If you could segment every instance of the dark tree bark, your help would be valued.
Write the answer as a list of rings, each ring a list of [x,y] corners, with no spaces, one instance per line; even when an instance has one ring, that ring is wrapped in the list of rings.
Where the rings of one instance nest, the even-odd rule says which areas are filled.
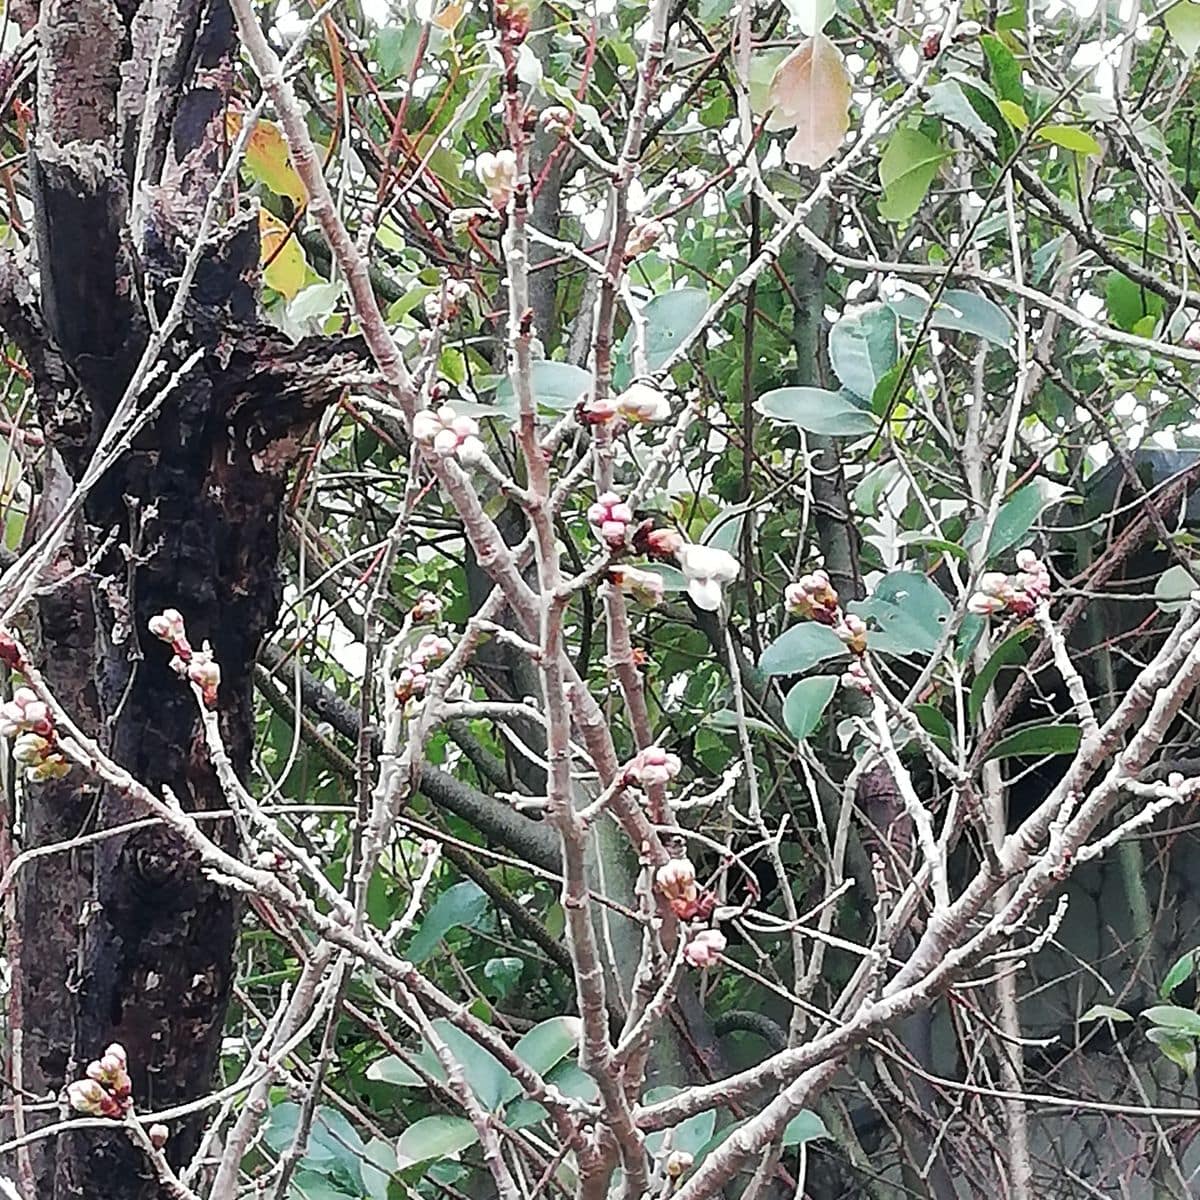
[[[205,244],[184,313],[135,405],[160,407],[92,490],[43,583],[61,582],[39,599],[40,653],[48,680],[84,726],[132,773],[153,789],[168,787],[193,811],[227,808],[203,745],[193,695],[168,666],[169,650],[146,632],[148,617],[168,606],[182,611],[194,644],[210,639],[221,667],[220,718],[229,753],[244,776],[251,760],[253,660],[279,609],[278,514],[288,472],[315,419],[362,357],[356,343],[292,343],[258,319],[259,243],[255,213],[226,202]],[[189,252],[200,243],[200,216],[223,166],[225,113],[237,44],[226,0],[41,0],[36,127],[30,158],[38,295],[21,290],[22,265],[6,264],[0,322],[30,363],[50,452],[31,540],[60,514],[123,397],[153,333],[148,311],[166,314]],[[52,1098],[113,1040],[126,1047],[139,1110],[175,1105],[211,1090],[230,989],[238,910],[230,892],[201,873],[193,856],[167,832],[150,827],[40,860],[21,874],[11,949],[16,952],[13,1013],[21,1022],[18,1070],[27,1096]],[[150,1198],[160,1194],[148,1166],[123,1133],[91,1129],[34,1144],[30,1158],[38,1197]],[[121,825],[142,814],[76,770],[64,781],[25,790],[17,825],[22,850]],[[200,1120],[172,1128],[168,1157],[184,1162],[196,1146]],[[232,847],[234,827],[222,819],[205,826]],[[25,1116],[31,1129],[58,1116],[39,1111]]]

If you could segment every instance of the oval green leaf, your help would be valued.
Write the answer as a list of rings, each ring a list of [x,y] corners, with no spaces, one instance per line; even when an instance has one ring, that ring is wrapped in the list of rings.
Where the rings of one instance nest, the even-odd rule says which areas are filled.
[[[838,676],[822,675],[801,680],[793,686],[786,697],[783,709],[784,724],[795,739],[800,742],[810,735],[819,725],[824,711],[832,699],[838,685]]]
[[[848,436],[855,437],[873,433],[878,425],[878,419],[849,394],[810,387],[787,387],[773,390],[763,394],[756,403],[756,409],[771,419],[796,425],[811,433],[829,436]]]
[[[761,671],[769,675],[802,674],[821,662],[847,653],[845,645],[829,627],[813,622],[803,622],[792,627],[764,649],[759,665]]]

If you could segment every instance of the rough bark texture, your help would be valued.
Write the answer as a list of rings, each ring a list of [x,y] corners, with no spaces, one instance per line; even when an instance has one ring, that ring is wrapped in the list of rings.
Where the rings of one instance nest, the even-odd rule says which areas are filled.
[[[228,749],[243,775],[248,770],[253,732],[253,659],[279,607],[278,515],[287,473],[311,425],[362,355],[356,343],[291,343],[258,320],[258,232],[254,213],[226,211],[195,276],[186,317],[161,354],[166,366],[138,404],[147,404],[197,348],[203,356],[168,389],[159,412],[96,487],[51,573],[70,582],[40,600],[41,652],[49,680],[69,707],[121,763],[152,788],[168,787],[195,811],[227,807],[202,745],[192,693],[168,667],[169,650],[146,633],[147,619],[167,606],[181,609],[194,644],[210,639],[222,668],[221,722]],[[235,44],[226,0],[42,0],[39,19],[38,129],[31,154],[40,296],[10,293],[0,305],[0,324],[27,352],[52,453],[32,537],[58,512],[124,392],[148,338],[145,304],[165,313],[221,160],[223,115]],[[237,914],[231,893],[205,877],[174,837],[151,827],[43,860],[21,875],[14,945],[20,950],[15,979],[24,1045],[20,1066],[27,1095],[51,1099],[113,1040],[127,1047],[138,1109],[162,1108],[201,1095],[212,1086],[231,981]],[[156,1198],[160,1189],[124,1134],[89,1130],[33,1146],[37,1197]],[[21,849],[120,825],[141,814],[76,771],[60,784],[29,789],[20,812]],[[147,221],[143,243],[130,221],[142,119],[155,131],[142,145]],[[168,1154],[178,1163],[194,1150],[197,1125],[174,1128]],[[147,53],[159,53],[159,88],[147,93]],[[208,828],[232,845],[232,824],[213,821]],[[57,1114],[26,1115],[30,1128]]]

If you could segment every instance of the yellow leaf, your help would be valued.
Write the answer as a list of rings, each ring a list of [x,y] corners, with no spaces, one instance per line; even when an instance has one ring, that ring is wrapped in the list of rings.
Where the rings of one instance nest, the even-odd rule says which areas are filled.
[[[998,101],[999,108],[1006,119],[1012,126],[1020,130],[1025,129],[1029,123],[1029,118],[1022,106],[1012,101],[1003,99]]]
[[[840,52],[828,38],[819,33],[806,39],[779,66],[772,80],[769,95],[771,114],[766,127],[771,130],[794,128],[795,132],[783,155],[788,162],[815,168],[821,167],[836,155],[849,127],[851,81]]]
[[[245,150],[245,165],[250,174],[277,195],[290,197],[298,206],[307,203],[307,193],[302,181],[290,161],[288,145],[280,127],[272,122],[259,120],[250,134]],[[242,114],[229,109],[226,114],[226,133],[232,141],[242,128]]]
[[[441,11],[432,18],[433,24],[444,30],[453,30],[460,20],[463,14],[463,5],[450,0]]]
[[[296,238],[288,235],[288,226],[265,209],[260,208],[259,214],[261,261],[264,265],[264,281],[273,289],[290,299],[300,291],[304,284],[307,273],[307,262],[302,248]]]

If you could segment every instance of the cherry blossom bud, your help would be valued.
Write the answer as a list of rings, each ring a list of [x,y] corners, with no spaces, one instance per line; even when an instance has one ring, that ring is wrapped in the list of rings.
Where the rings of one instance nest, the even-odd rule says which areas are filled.
[[[953,37],[954,41],[959,43],[977,40],[982,33],[982,25],[976,20],[964,20],[959,22],[955,28]]]
[[[1002,598],[1009,589],[1009,578],[1004,572],[989,571],[983,573],[980,577],[978,585],[979,591],[988,596]]]
[[[662,601],[665,589],[663,577],[656,572],[627,566],[616,566],[610,570],[609,577],[616,586],[631,594],[641,602],[651,606],[656,605]]]
[[[798,616],[832,626],[836,625],[839,618],[840,604],[838,595],[825,571],[819,569],[802,576],[800,580],[787,586],[785,590],[785,604],[789,611]]]
[[[671,414],[670,402],[664,393],[646,383],[634,383],[616,398],[616,407],[618,412],[629,421],[637,423],[655,423],[667,420]]]
[[[67,1089],[68,1100],[74,1110],[83,1114],[96,1116],[105,1115],[104,1108],[106,1101],[111,1100],[101,1084],[93,1079],[88,1078],[71,1082]]]
[[[1192,350],[1200,350],[1200,321],[1194,321],[1188,327],[1181,340],[1182,347]]]
[[[662,222],[654,219],[649,219],[635,224],[627,240],[625,252],[626,261],[640,256],[657,244],[665,234],[666,230]]]
[[[422,636],[411,656],[411,661],[423,665],[443,659],[452,651],[454,645],[445,637],[431,634],[427,634]]]
[[[679,548],[676,556],[687,583],[688,595],[697,607],[706,611],[717,611],[721,606],[723,595],[723,585],[736,579],[740,571],[740,565],[732,555],[717,547],[686,543]]]
[[[41,762],[50,750],[51,744],[48,739],[36,733],[26,732],[17,737],[13,745],[12,753],[14,760],[24,766],[28,766]]]
[[[866,653],[868,638],[868,629],[865,622],[859,617],[853,614],[847,614],[835,628],[835,633],[847,646],[853,654],[860,655]]]
[[[565,106],[554,105],[548,107],[541,112],[539,120],[546,131],[555,134],[561,135],[567,133],[572,128],[574,121],[573,115]]]
[[[583,400],[576,411],[581,424],[594,425],[606,424],[616,419],[619,414],[618,404],[616,398],[609,396],[597,399]]]
[[[194,655],[185,667],[186,676],[201,692],[202,701],[207,708],[216,709],[221,675],[219,664],[214,659],[210,645],[206,640],[201,651]]]
[[[643,748],[627,765],[625,771],[626,778],[643,787],[667,783],[679,774],[682,766],[680,757],[657,746]]]
[[[1185,776],[1180,772],[1171,772],[1167,778],[1167,783],[1168,787],[1174,790],[1178,790],[1183,787],[1185,780]]]
[[[169,1129],[165,1124],[159,1123],[155,1123],[150,1126],[147,1132],[148,1138],[155,1149],[161,1150],[166,1144],[169,1138]]]
[[[869,695],[872,691],[872,685],[863,663],[859,660],[855,660],[848,667],[839,680],[843,688],[856,691]]]
[[[169,607],[161,613],[151,617],[148,623],[149,631],[161,640],[171,643],[179,643],[186,640],[186,631],[183,617],[179,611]]]
[[[674,1150],[668,1155],[665,1165],[666,1174],[672,1179],[678,1179],[690,1169],[694,1162],[694,1156],[686,1151]]]
[[[484,187],[495,209],[502,212],[506,210],[516,185],[517,169],[516,157],[512,149],[502,149],[494,154],[486,152],[479,155],[476,161],[476,175]]]
[[[460,464],[466,467],[474,467],[484,460],[486,456],[486,450],[484,444],[477,436],[466,436],[459,444],[457,448],[456,457]]]
[[[975,615],[986,617],[1001,611],[1005,608],[1005,602],[1002,598],[985,594],[980,591],[970,596],[967,603],[967,608],[969,612]]]
[[[411,611],[412,620],[419,622],[436,619],[441,614],[443,607],[442,600],[435,594],[431,592],[424,592],[418,598]]]
[[[695,905],[698,895],[698,890],[694,865],[686,858],[674,858],[659,867],[655,874],[655,884],[678,915],[683,915]]]
[[[673,561],[685,543],[684,537],[675,530],[667,528],[655,529],[652,521],[646,521],[635,531],[633,542],[635,549],[653,559],[669,561]]]
[[[703,968],[714,966],[725,949],[727,944],[725,936],[717,929],[705,929],[697,933],[685,947],[684,956],[688,963],[694,967]]]
[[[941,43],[943,32],[942,27],[935,25],[927,25],[923,31],[921,37],[920,47],[922,55],[926,60],[936,59],[941,49]]]

